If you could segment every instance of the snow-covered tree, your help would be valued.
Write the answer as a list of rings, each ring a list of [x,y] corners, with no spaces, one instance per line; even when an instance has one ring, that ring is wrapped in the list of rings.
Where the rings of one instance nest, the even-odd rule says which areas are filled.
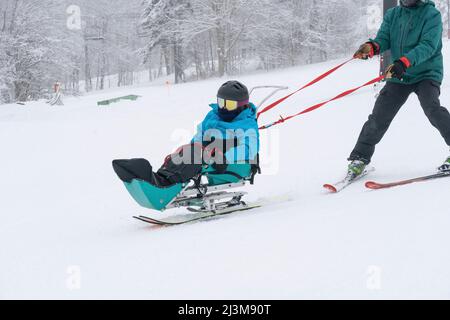
[[[1,0],[0,5],[0,102],[41,98],[47,95],[53,82],[60,81],[66,93],[77,93],[81,91],[102,90],[108,87],[134,84],[137,73],[146,70],[150,80],[158,76],[173,75],[176,83],[215,76],[236,75],[258,68],[267,70],[277,68],[317,62],[350,54],[363,41],[368,38],[367,6],[382,2],[377,0],[135,0]],[[80,28],[67,28],[68,8],[79,7]],[[435,0],[447,22],[447,0]]]
[[[184,69],[185,69],[184,56],[184,38],[182,24],[186,22],[186,17],[192,14],[191,4],[189,0],[144,0],[144,10],[142,24],[142,28],[149,40],[146,49],[148,55],[157,45],[161,46],[166,62],[167,75],[171,73],[171,65],[170,50],[172,53],[172,60],[174,68],[175,78],[175,82],[178,83],[185,80]]]
[[[57,13],[61,8],[57,0],[3,0],[0,9],[3,14],[3,21],[0,33],[0,41],[2,49],[0,55],[0,63],[2,71],[1,83],[9,89],[9,95],[12,100],[25,100],[29,98],[37,98],[57,80],[59,75],[70,65],[69,52],[73,52],[71,39],[62,36],[63,27]]]

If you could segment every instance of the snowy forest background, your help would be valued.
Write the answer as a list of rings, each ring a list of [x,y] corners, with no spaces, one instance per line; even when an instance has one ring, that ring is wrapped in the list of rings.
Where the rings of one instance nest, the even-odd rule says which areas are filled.
[[[381,14],[381,0],[136,0],[0,0],[0,104],[46,98],[50,95],[52,86],[57,81],[61,82],[65,95],[77,95],[92,91],[137,84],[141,82],[170,77],[170,81],[177,83],[226,75],[233,76],[257,70],[267,70],[324,61],[353,53],[360,43],[376,32]],[[435,0],[447,24],[448,0]]]

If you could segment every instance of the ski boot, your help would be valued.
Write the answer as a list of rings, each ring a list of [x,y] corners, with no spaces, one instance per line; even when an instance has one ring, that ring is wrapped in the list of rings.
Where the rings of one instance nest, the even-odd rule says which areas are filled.
[[[323,187],[332,193],[337,193],[348,187],[350,185],[357,180],[365,176],[376,169],[372,167],[368,167],[368,160],[367,162],[360,160],[350,160],[351,162],[348,167],[348,171],[346,177],[342,180],[334,184],[325,184]]]
[[[443,165],[438,168],[438,171],[441,173],[449,173],[450,175],[450,155],[446,160]]]
[[[364,161],[358,160],[354,160],[349,164],[348,169],[347,178],[350,180],[354,180],[356,179],[364,173],[367,166],[367,165]]]

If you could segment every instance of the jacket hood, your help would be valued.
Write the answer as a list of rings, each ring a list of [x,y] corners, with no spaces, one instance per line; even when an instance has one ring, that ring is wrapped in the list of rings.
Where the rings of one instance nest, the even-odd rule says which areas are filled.
[[[420,0],[420,4],[423,5],[432,5],[434,7],[436,6],[434,2],[435,1],[429,0]]]
[[[429,0],[419,0],[416,6],[412,7],[406,7],[401,4],[401,1],[399,5],[402,9],[412,10],[429,5],[433,6],[434,7],[436,6],[434,2],[435,1]]]

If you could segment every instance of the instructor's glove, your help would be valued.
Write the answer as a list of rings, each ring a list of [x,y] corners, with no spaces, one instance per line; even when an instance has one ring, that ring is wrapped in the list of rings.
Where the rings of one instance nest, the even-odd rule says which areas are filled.
[[[360,47],[356,52],[354,55],[354,59],[359,59],[366,60],[370,58],[373,58],[374,55],[379,54],[379,50],[377,45],[373,42],[367,42],[360,46]]]
[[[386,74],[386,78],[389,79],[395,78],[401,81],[403,77],[410,65],[409,60],[405,57],[398,60],[397,60],[387,68],[385,74]]]

